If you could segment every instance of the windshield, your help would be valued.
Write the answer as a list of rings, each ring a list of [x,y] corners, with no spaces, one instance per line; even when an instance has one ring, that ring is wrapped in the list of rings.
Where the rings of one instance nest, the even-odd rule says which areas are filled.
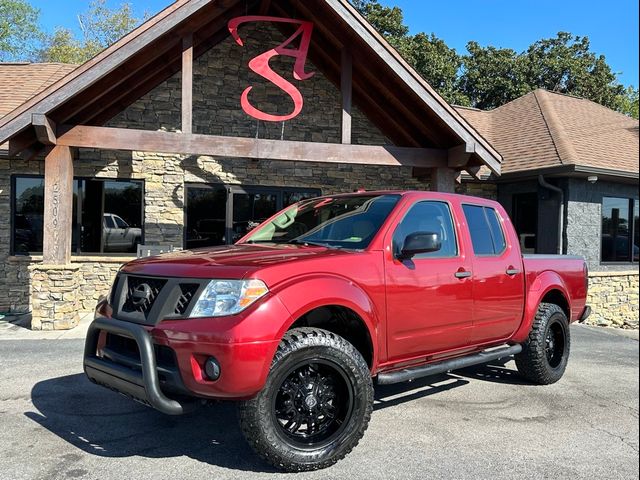
[[[323,198],[302,202],[286,210],[271,221],[257,228],[244,243],[288,243],[326,246],[332,248],[341,248],[359,250],[366,249],[400,199],[399,195],[360,195]]]

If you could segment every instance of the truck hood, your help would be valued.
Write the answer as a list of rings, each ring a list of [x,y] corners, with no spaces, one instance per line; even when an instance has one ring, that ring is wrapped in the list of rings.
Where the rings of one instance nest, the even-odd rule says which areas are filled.
[[[245,244],[184,251],[136,260],[126,264],[123,268],[123,272],[133,274],[155,276],[187,278],[240,279],[247,277],[260,270],[271,267],[289,264],[297,266],[291,271],[292,275],[299,272],[297,264],[310,260],[351,254],[352,252],[321,247],[298,245],[253,245]]]

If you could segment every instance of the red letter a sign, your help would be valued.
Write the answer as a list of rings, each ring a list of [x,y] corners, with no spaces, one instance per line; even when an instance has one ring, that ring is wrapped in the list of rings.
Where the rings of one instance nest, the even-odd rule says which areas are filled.
[[[281,116],[268,114],[254,107],[249,100],[249,94],[253,87],[249,86],[242,94],[241,103],[243,110],[249,115],[259,120],[276,122],[289,120],[295,118],[302,110],[304,101],[301,93],[294,85],[277,73],[270,67],[269,63],[272,58],[281,55],[296,58],[293,74],[294,78],[301,81],[311,78],[315,72],[305,73],[305,67],[313,30],[312,22],[265,16],[242,16],[229,21],[229,30],[236,41],[241,46],[245,45],[237,32],[241,24],[251,22],[276,22],[298,24],[299,28],[292,36],[279,46],[256,57],[249,62],[250,69],[283,90],[293,101],[294,109],[290,114]],[[299,48],[287,48],[299,37],[301,37]]]

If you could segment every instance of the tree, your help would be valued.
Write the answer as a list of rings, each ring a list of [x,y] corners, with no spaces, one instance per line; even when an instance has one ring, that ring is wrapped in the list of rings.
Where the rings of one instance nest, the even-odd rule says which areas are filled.
[[[588,37],[575,36],[566,32],[559,32],[555,38],[545,39],[540,40],[531,45],[528,50],[521,55],[523,62],[523,80],[531,89],[540,88],[587,98],[610,108],[615,108],[618,96],[624,94],[624,87],[618,83],[615,74],[602,55],[598,56],[590,50],[590,42]]]
[[[386,7],[380,4],[378,0],[351,0],[355,7],[372,25],[403,57],[412,66],[448,101],[452,103],[467,105],[469,100],[456,88],[458,71],[462,64],[460,56],[443,41],[432,34],[419,33],[415,35],[410,35],[408,26],[404,25],[404,18],[402,10],[398,7]]]
[[[7,62],[5,61],[27,60],[31,58],[35,52],[37,42],[41,40],[42,36],[38,25],[39,11],[31,6],[26,0],[0,0],[0,61]]]
[[[616,110],[635,119],[639,119],[640,95],[638,89],[633,87],[634,86],[630,86],[625,89],[624,93],[618,96],[617,101],[617,106]]]
[[[488,109],[495,108],[515,99],[530,91],[530,87],[524,79],[523,74],[522,58],[513,49],[501,49],[493,47],[482,47],[476,42],[468,42],[467,47],[468,54],[463,57],[463,72],[460,78],[459,87],[464,94],[468,97],[472,106],[482,109]]]
[[[86,12],[78,16],[82,36],[79,40],[70,29],[59,28],[48,38],[40,56],[42,61],[80,64],[88,60],[121,38],[132,30],[144,20],[135,17],[130,3],[126,2],[116,9],[110,9],[106,4],[106,0],[93,0]]]

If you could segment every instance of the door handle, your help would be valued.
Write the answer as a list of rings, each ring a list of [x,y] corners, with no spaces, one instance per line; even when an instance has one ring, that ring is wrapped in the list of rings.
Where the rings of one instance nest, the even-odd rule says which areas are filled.
[[[506,270],[506,274],[509,276],[515,276],[521,273],[520,269],[510,268]]]
[[[472,272],[468,271],[461,270],[455,273],[455,277],[459,279],[464,279],[472,277]]]

